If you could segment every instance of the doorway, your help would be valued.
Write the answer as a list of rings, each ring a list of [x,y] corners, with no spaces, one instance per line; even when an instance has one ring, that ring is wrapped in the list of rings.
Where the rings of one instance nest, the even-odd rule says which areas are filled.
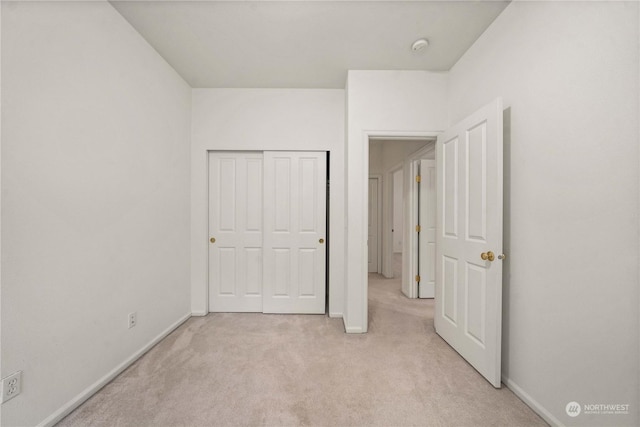
[[[381,231],[382,241],[368,238],[368,251],[370,259],[376,245],[380,249],[382,266],[378,269],[369,267],[369,283],[387,280],[386,286],[397,286],[399,295],[405,298],[418,298],[417,286],[415,282],[419,273],[418,238],[412,234],[418,233],[416,226],[418,218],[418,187],[412,184],[415,171],[420,169],[415,167],[416,160],[429,155],[433,158],[433,138],[401,138],[393,139],[371,138],[369,149],[369,206],[368,225],[370,230],[374,227],[376,222],[382,224]],[[372,215],[372,210],[379,195],[380,186],[382,190],[382,203],[381,216]]]
[[[436,275],[437,280],[434,325],[436,332],[496,388],[501,387],[502,263],[507,257],[502,251],[503,219],[503,107],[501,98],[497,98],[451,127],[437,137],[436,170],[437,174]],[[366,147],[364,151],[372,168],[370,147]],[[368,317],[367,298],[365,301],[364,320]],[[366,133],[369,142],[374,133]],[[362,292],[367,295],[369,286]],[[362,210],[354,206],[355,211]]]

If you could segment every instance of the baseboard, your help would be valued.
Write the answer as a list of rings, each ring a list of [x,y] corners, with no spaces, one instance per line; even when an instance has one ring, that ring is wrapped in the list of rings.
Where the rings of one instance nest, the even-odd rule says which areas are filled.
[[[210,313],[203,311],[192,311],[191,315],[195,317],[200,317],[208,315]]]
[[[535,412],[549,424],[555,427],[564,427],[564,424],[560,421],[538,402],[534,399],[513,381],[503,375],[502,378],[502,382],[517,396]]]
[[[333,312],[329,312],[329,317],[332,318],[343,318],[343,313]]]
[[[103,377],[101,378],[44,420],[37,425],[47,427],[53,426],[78,407],[121,373],[173,331],[190,318],[193,314],[189,313],[182,317],[153,339],[147,344]]]
[[[347,324],[347,320],[343,315],[343,323],[345,331],[348,334],[358,334],[367,333],[366,329],[361,326],[348,326]]]

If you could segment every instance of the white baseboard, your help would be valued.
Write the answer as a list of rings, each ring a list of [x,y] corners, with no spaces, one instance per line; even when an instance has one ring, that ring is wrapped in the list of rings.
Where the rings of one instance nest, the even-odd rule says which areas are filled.
[[[502,382],[517,396],[535,412],[549,424],[554,427],[564,427],[564,425],[544,407],[527,393],[523,389],[510,379],[503,375],[502,378]]]
[[[194,311],[190,314],[193,316],[200,317],[208,315],[210,313],[203,311]]]
[[[332,318],[343,318],[343,313],[333,312],[329,312],[329,317]]]
[[[38,424],[38,426],[48,427],[53,426],[69,414],[111,381],[147,352],[158,343],[182,324],[193,315],[189,313],[182,317],[153,339],[142,348],[136,352],[122,363],[79,394],[47,418]]]
[[[347,324],[347,320],[343,315],[343,323],[345,330],[346,334],[359,334],[366,333],[367,331],[365,327],[361,326],[348,326]]]

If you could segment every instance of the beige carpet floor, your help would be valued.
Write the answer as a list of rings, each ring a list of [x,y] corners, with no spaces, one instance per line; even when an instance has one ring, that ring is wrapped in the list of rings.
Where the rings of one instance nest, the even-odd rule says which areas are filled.
[[[57,425],[61,426],[232,426],[239,425],[300,426],[542,426],[547,425],[507,388],[495,389],[487,382],[433,331],[433,300],[410,300],[401,295],[399,279],[387,280],[376,274],[369,274],[369,333],[361,335],[345,335],[342,320],[315,315],[212,314],[190,319],[118,377]]]

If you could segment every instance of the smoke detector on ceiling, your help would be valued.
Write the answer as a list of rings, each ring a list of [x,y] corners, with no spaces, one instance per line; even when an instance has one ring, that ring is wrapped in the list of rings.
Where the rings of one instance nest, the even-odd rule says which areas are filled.
[[[429,41],[427,39],[423,38],[421,39],[419,39],[414,42],[411,47],[413,51],[419,51],[425,48],[429,45]]]

